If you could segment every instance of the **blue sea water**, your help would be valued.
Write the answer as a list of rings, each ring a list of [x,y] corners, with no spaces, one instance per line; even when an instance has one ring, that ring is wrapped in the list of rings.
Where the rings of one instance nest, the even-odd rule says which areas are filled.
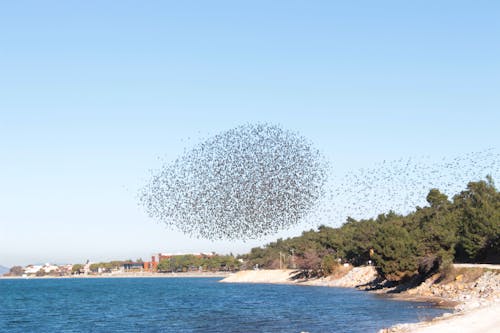
[[[429,307],[429,304],[388,300],[376,295],[351,289],[281,285],[249,284],[221,284],[218,278],[133,278],[97,279],[50,279],[0,280],[0,332],[301,332],[375,332],[379,329],[401,322],[415,322],[442,314],[446,310]]]

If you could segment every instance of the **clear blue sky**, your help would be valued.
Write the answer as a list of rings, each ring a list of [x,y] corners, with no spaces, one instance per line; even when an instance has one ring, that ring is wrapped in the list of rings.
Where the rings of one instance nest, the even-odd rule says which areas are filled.
[[[148,178],[150,169],[158,168],[199,138],[248,122],[272,122],[297,131],[310,138],[331,159],[338,173],[369,166],[382,160],[425,154],[438,157],[491,148],[500,144],[500,3],[496,1],[454,1],[363,1],[355,2],[311,1],[11,1],[0,4],[0,264],[6,265],[48,262],[77,262],[144,257],[160,251],[211,251],[240,253],[267,240],[239,244],[193,240],[149,219],[137,205],[136,191]]]

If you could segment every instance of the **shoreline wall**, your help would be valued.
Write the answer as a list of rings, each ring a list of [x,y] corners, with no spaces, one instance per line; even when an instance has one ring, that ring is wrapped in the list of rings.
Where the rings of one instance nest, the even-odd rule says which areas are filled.
[[[297,270],[250,270],[240,271],[231,275],[220,281],[223,283],[261,283],[284,284],[292,284],[318,286],[341,287],[352,288],[372,282],[377,276],[374,266],[364,266],[362,267],[354,267],[347,272],[344,276],[337,278],[330,276],[323,278],[319,278],[304,280],[295,280],[291,279]]]

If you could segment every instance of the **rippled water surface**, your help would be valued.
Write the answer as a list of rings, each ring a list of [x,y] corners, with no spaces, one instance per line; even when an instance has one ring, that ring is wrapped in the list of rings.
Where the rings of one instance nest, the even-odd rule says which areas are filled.
[[[400,322],[414,322],[442,314],[445,310],[432,308],[425,304],[389,300],[364,292],[348,289],[300,286],[243,284],[221,284],[217,278],[119,278],[115,279],[52,279],[0,280],[0,332],[302,332],[375,332],[379,329]]]

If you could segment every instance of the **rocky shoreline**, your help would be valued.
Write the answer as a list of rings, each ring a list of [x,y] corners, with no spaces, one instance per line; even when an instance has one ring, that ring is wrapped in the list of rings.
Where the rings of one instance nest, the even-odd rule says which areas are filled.
[[[498,315],[492,316],[491,313],[500,313],[500,270],[493,269],[479,272],[478,268],[470,268],[473,272],[465,270],[463,274],[458,274],[450,281],[440,281],[438,276],[431,277],[418,286],[403,292],[396,296],[410,299],[414,297],[420,299],[428,297],[442,300],[452,307],[454,312],[427,322],[423,322],[415,324],[401,324],[380,331],[379,333],[424,332],[479,332],[483,333],[490,332],[496,332],[500,326],[500,320]],[[463,319],[471,316],[467,321]]]

